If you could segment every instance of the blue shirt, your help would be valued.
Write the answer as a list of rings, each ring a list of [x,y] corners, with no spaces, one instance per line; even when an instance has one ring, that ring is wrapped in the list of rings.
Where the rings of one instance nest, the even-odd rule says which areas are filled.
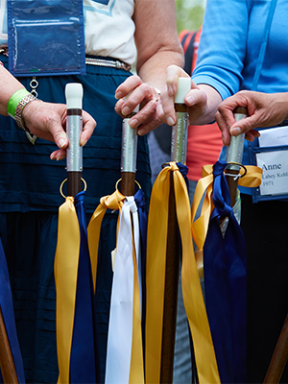
[[[241,90],[251,90],[261,45],[263,41],[266,22],[272,0],[207,0],[207,3],[199,49],[197,63],[192,78],[196,84],[207,84],[215,88],[219,93],[223,100]],[[288,76],[287,64],[288,60],[288,36],[287,32],[288,0],[278,0],[271,26],[264,60],[256,90],[264,93],[287,92]],[[245,140],[243,164],[249,164],[248,153],[248,144]],[[220,156],[221,161],[226,159],[226,148],[224,147]]]

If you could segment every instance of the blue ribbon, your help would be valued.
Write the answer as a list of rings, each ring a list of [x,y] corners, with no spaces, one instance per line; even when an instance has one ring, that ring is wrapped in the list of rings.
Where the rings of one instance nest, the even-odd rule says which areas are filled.
[[[0,305],[5,325],[8,338],[10,345],[19,384],[24,384],[25,380],[23,364],[20,350],[17,337],[15,322],[13,305],[11,289],[8,269],[2,243],[0,238],[0,287],[1,285],[0,294]],[[1,379],[0,377],[0,382],[2,382]]]
[[[141,271],[142,277],[141,275],[142,283],[142,333],[143,351],[143,355],[145,359],[145,339],[146,317],[146,303],[147,299],[146,290],[146,258],[147,236],[147,228],[148,216],[145,205],[145,195],[142,189],[139,189],[134,196],[135,202],[137,206],[138,210],[139,218],[140,234],[141,250]]]
[[[88,245],[87,236],[86,216],[84,202],[85,192],[80,192],[75,197],[75,205],[79,222],[80,232],[80,249],[76,298],[74,324],[70,363],[70,384],[76,383],[80,384],[85,383],[100,383],[100,363],[98,347],[96,323],[93,299],[94,295],[91,268]]]
[[[246,274],[246,252],[244,236],[230,206],[230,195],[226,179],[223,172],[227,164],[219,161],[213,167],[214,182],[213,187],[213,201],[215,208],[211,216],[206,241],[204,247],[204,265],[205,285],[206,307],[220,375],[221,383],[246,383],[246,377]],[[220,216],[229,218],[229,223],[224,238],[221,232],[219,221]]]

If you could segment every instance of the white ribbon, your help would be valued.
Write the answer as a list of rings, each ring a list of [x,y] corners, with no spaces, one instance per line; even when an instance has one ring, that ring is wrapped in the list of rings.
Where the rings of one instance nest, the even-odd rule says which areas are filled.
[[[111,297],[108,337],[107,346],[106,367],[105,384],[129,384],[130,367],[132,343],[133,317],[133,294],[134,278],[133,255],[133,245],[132,241],[134,241],[136,257],[138,269],[138,276],[140,295],[142,298],[141,279],[140,235],[138,212],[134,197],[127,197],[121,211],[118,236]],[[133,221],[133,235],[134,239],[132,239],[132,229],[131,214]]]

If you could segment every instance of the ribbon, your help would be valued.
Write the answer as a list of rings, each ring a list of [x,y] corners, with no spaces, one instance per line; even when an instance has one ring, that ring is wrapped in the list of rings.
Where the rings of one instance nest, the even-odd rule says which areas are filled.
[[[85,192],[81,192],[75,196],[75,207],[73,197],[67,197],[65,203],[59,208],[58,237],[55,261],[55,278],[57,298],[56,305],[56,324],[59,373],[58,383],[95,383],[100,382],[100,366],[97,337],[96,324],[94,317],[94,309],[93,298],[94,294],[87,237],[84,201]]]
[[[246,383],[246,274],[246,258],[245,239],[230,205],[230,194],[224,171],[227,163],[217,162],[213,168],[213,202],[215,207],[211,215],[207,236],[204,247],[204,260],[206,305],[209,322],[217,359],[221,383]],[[219,221],[220,217],[229,217],[229,223],[224,235]]]
[[[73,197],[67,197],[65,203],[60,206],[58,220],[58,235],[56,252],[54,269],[57,300],[56,301],[56,325],[57,349],[59,373],[58,384],[66,384],[70,382],[70,358],[72,342],[74,321],[78,269],[80,245],[80,233],[78,220]]]
[[[154,184],[152,191],[148,221],[147,248],[147,301],[145,370],[147,383],[160,383],[162,336],[165,278],[168,214],[170,183],[170,173],[173,172],[173,177],[177,217],[182,245],[182,267],[181,274],[182,282],[183,300],[194,345],[196,362],[198,371],[199,383],[220,383],[217,365],[207,317],[195,260],[190,229],[191,217],[189,198],[185,182],[176,164],[171,162],[169,166],[164,168],[158,176]]]
[[[129,384],[144,383],[143,353],[142,346],[141,319],[141,281],[139,277],[141,273],[140,242],[140,234],[138,213],[136,204],[133,197],[124,197],[117,189],[112,195],[102,198],[90,221],[88,228],[88,234],[91,263],[93,266],[93,276],[94,290],[96,285],[97,264],[98,246],[102,220],[107,209],[120,209],[120,214],[118,220],[116,254],[112,287],[107,350],[105,383],[125,383]],[[133,224],[132,226],[130,214],[132,217]]]
[[[198,181],[193,199],[191,212],[192,218],[191,228],[193,240],[194,240],[199,250],[202,251],[203,249],[207,233],[210,217],[214,207],[212,200],[213,180],[213,165],[207,165],[203,167],[202,173],[203,177]],[[241,167],[240,173],[242,177],[238,179],[238,185],[245,187],[258,187],[261,183],[263,170],[256,166],[245,166],[247,171],[246,175],[243,175],[245,170]],[[205,194],[200,217],[195,221],[194,221],[198,207],[204,194]],[[227,163],[218,161],[225,169]]]
[[[117,190],[111,195],[105,196],[100,199],[100,203],[97,208],[94,212],[91,218],[87,229],[88,237],[88,243],[91,262],[92,273],[94,290],[95,293],[96,285],[97,268],[98,256],[99,240],[102,221],[107,209],[116,210],[121,210],[125,197]],[[118,227],[117,232],[118,234]]]
[[[142,311],[141,315],[142,321],[142,334],[143,354],[143,358],[145,358],[145,338],[146,316],[146,305],[147,301],[146,294],[146,264],[147,242],[147,230],[148,216],[147,212],[145,208],[145,196],[143,190],[139,189],[134,196],[135,202],[137,206],[138,210],[140,231],[141,256],[141,261],[142,293]]]
[[[14,314],[12,295],[10,284],[9,274],[7,266],[6,259],[3,248],[2,243],[0,238],[0,280],[1,284],[0,295],[0,309],[2,313],[7,335],[11,349],[12,354],[16,372],[19,384],[25,383],[24,369],[20,350],[17,337]],[[1,361],[1,363],[5,364],[5,361]],[[2,382],[1,379],[1,373],[0,376],[0,382]]]

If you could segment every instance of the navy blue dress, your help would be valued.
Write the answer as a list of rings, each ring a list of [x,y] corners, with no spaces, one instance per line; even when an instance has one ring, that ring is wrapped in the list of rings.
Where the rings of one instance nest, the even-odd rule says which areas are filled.
[[[38,138],[34,147],[27,139],[25,133],[18,128],[10,117],[0,116],[0,232],[7,259],[13,294],[17,331],[24,364],[26,381],[36,383],[56,383],[58,376],[55,329],[55,303],[54,260],[57,237],[57,218],[58,208],[65,201],[59,192],[59,186],[66,177],[66,161],[51,161],[49,156],[56,148],[55,144]],[[116,89],[131,73],[121,70],[103,67],[87,66],[87,76],[72,76],[38,77],[39,86],[37,89],[40,100],[65,104],[65,83],[82,82],[84,90],[83,109],[92,115],[97,122],[93,136],[83,149],[83,176],[88,186],[85,199],[87,222],[98,205],[101,197],[113,193],[115,189],[115,184],[120,177],[120,168],[122,120],[114,111]],[[111,260],[111,252],[115,247],[116,236],[117,212],[108,211],[103,221],[100,240],[96,295],[97,325],[99,336],[101,375],[104,380],[107,335],[112,277]],[[148,202],[150,195],[150,168],[147,142],[145,137],[138,138],[137,180],[140,184]],[[31,78],[19,78],[27,90],[31,89],[29,85]],[[1,55],[1,60],[5,63],[5,57]]]

